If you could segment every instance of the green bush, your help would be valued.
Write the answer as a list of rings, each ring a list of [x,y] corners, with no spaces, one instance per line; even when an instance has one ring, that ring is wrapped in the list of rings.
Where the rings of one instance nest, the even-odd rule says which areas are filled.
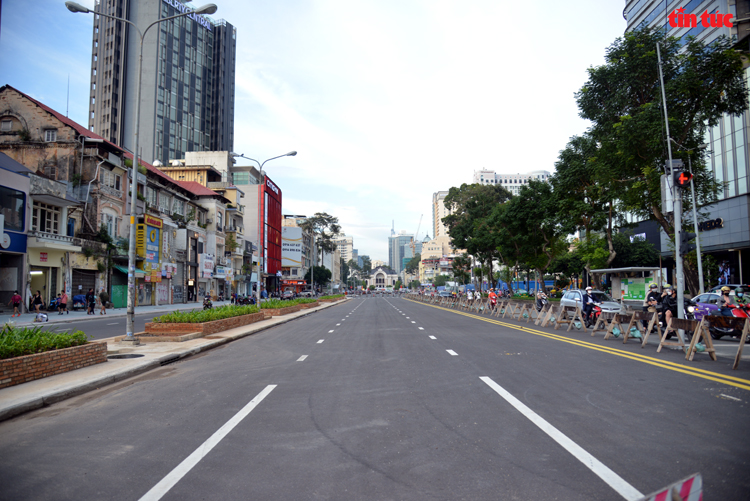
[[[335,299],[344,297],[344,295],[342,294],[338,294],[336,295],[328,295],[322,296],[319,298],[317,299]]]
[[[18,328],[5,324],[0,331],[0,359],[4,359],[16,357],[86,344],[88,340],[87,336],[80,330],[69,333],[60,333],[42,330],[42,326]]]
[[[154,318],[152,322],[161,323],[200,323],[207,322],[256,313],[260,311],[258,307],[254,305],[245,305],[241,306],[231,305],[225,305],[220,307],[204,310],[176,311]]]
[[[261,309],[279,309],[292,306],[298,304],[307,304],[316,302],[316,299],[310,298],[295,298],[297,299],[287,300],[270,299],[266,300],[261,303]]]

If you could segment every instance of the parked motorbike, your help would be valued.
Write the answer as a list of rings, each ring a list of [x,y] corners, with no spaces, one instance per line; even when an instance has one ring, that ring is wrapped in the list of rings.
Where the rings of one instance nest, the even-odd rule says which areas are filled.
[[[212,309],[212,302],[210,298],[211,297],[206,297],[203,302],[203,308],[204,310],[208,309]]]
[[[586,318],[586,327],[589,328],[596,325],[597,322],[602,311],[600,303],[593,303],[592,309],[590,313]]]
[[[724,316],[736,318],[748,318],[748,310],[747,306],[731,304],[712,312],[711,315],[716,316]],[[732,328],[717,327],[710,327],[711,335],[713,339],[720,339],[725,336],[740,336],[741,332]]]

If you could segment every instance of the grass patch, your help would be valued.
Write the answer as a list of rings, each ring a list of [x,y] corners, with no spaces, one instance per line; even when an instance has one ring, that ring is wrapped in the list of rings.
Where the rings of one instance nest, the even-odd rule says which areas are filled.
[[[288,300],[270,299],[266,300],[261,303],[261,309],[279,309],[288,307],[293,306],[299,304],[307,304],[316,302],[316,299],[308,298],[295,298],[297,299]]]
[[[4,359],[39,353],[86,344],[89,338],[79,329],[71,333],[59,333],[42,330],[42,326],[17,328],[6,324],[0,331],[0,359]]]
[[[317,299],[333,299],[342,298],[345,296],[342,294],[338,294],[336,295],[328,295],[322,296],[319,298]]]
[[[239,316],[257,313],[261,310],[255,305],[245,305],[241,306],[231,305],[225,305],[220,307],[204,310],[176,311],[154,318],[152,322],[159,323],[201,323]]]

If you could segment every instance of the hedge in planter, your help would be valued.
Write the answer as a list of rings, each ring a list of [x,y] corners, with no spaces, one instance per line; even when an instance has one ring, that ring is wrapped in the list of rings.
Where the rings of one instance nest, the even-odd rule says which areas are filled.
[[[153,319],[153,323],[203,323],[233,317],[257,313],[260,311],[258,307],[254,305],[237,306],[231,305],[225,305],[220,307],[204,310],[177,311],[157,317]]]
[[[81,331],[77,330],[72,333],[59,333],[42,330],[42,326],[17,328],[9,324],[5,324],[0,331],[0,359],[5,359],[82,345],[88,342],[87,336]]]

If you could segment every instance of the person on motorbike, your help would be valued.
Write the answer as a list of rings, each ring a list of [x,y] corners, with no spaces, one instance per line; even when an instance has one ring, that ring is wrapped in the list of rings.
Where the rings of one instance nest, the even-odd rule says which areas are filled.
[[[649,287],[649,291],[644,302],[643,309],[644,313],[652,313],[657,312],[660,308],[662,300],[662,296],[658,290],[658,285],[655,283],[651,283]],[[648,324],[648,320],[641,321],[646,328]]]
[[[663,317],[663,322],[665,327],[668,325],[671,318],[677,318],[677,290],[668,285],[667,284],[662,295]]]
[[[585,323],[588,325],[592,311],[593,311],[594,300],[591,294],[592,290],[593,290],[591,286],[586,287],[585,292],[582,297],[582,312],[584,316]]]
[[[735,302],[739,305],[746,306],[750,304],[750,299],[744,295],[744,289],[741,287],[739,287],[735,289]]]
[[[723,286],[721,289],[721,295],[719,301],[720,311],[723,316],[733,316],[730,305],[734,304],[730,295],[731,288],[727,286]]]
[[[538,312],[541,312],[542,308],[548,303],[546,294],[540,290],[537,294],[535,306]]]
[[[494,309],[496,305],[497,301],[497,296],[495,293],[495,289],[491,287],[488,297],[490,301],[490,309]]]

